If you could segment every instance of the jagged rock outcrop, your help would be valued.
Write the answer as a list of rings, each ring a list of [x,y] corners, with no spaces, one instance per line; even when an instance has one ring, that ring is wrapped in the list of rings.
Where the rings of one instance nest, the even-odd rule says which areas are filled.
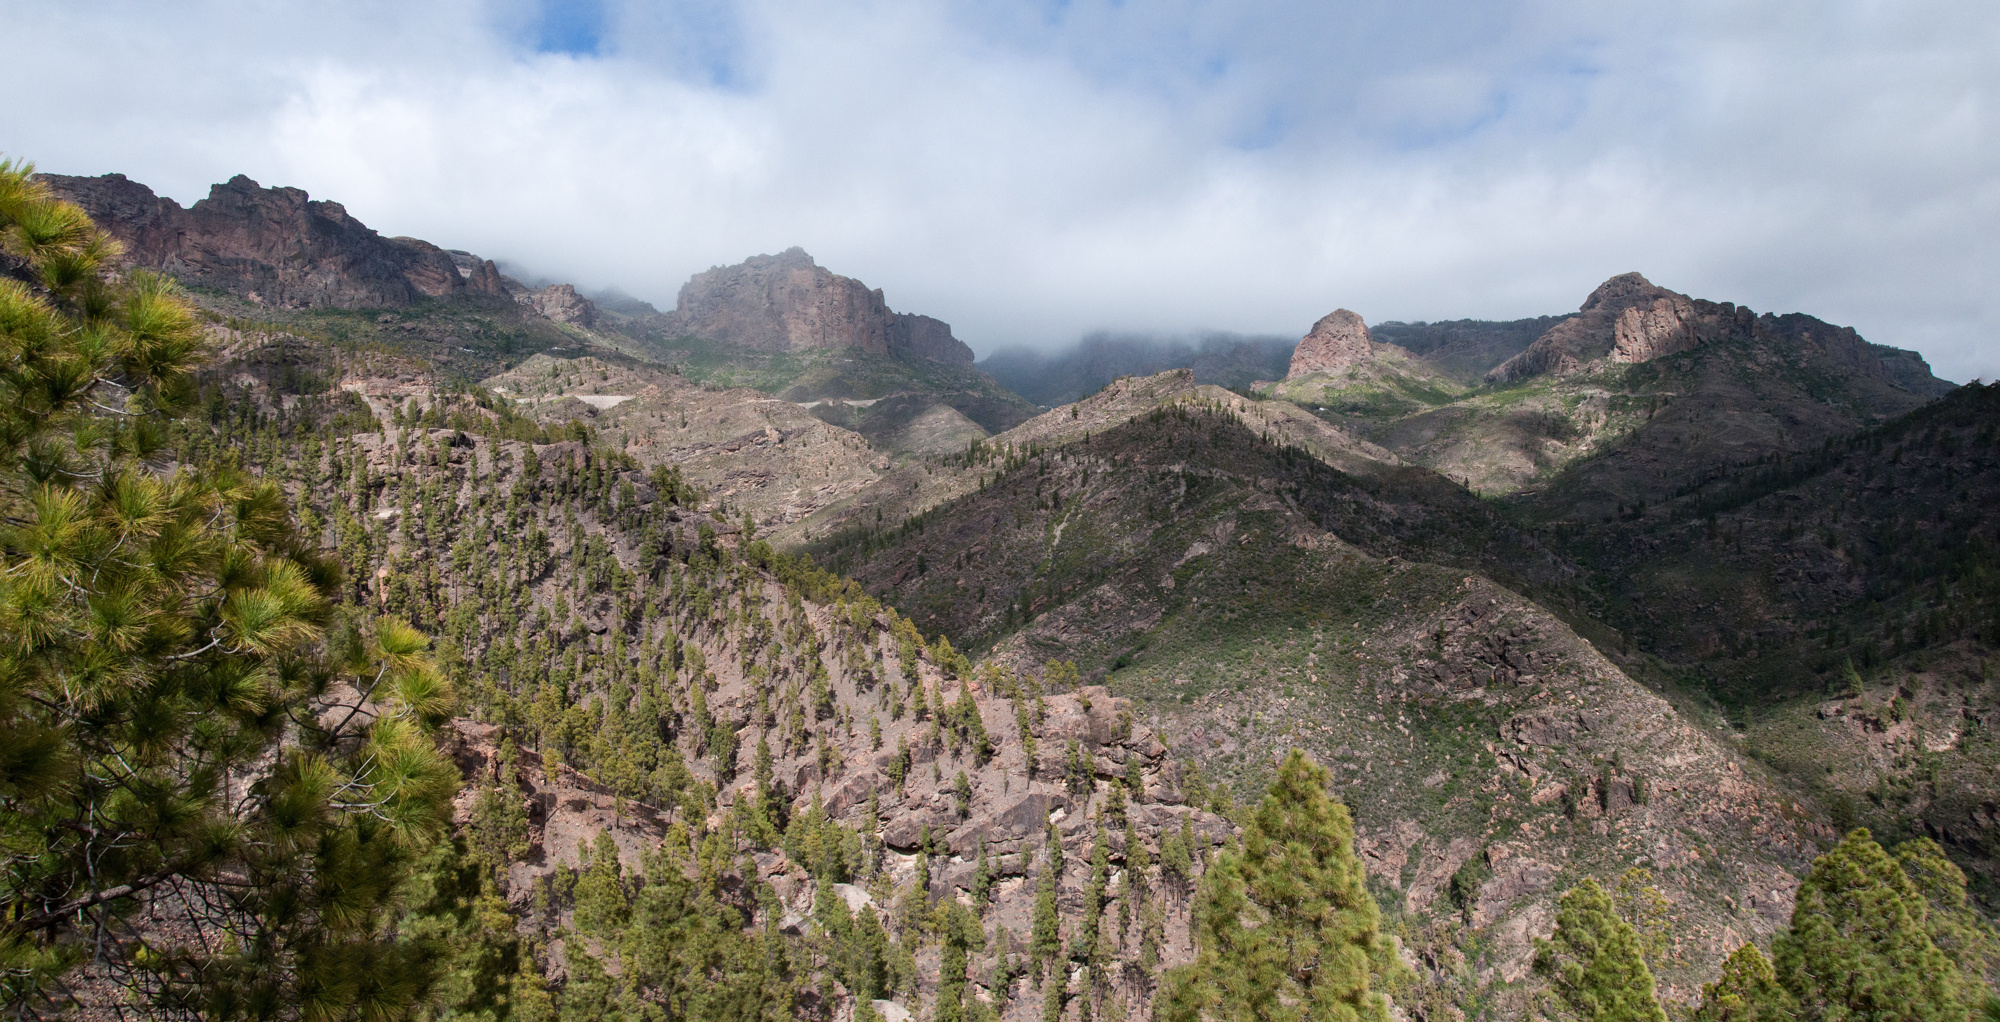
[[[1673,351],[1685,350],[1697,344],[1689,320],[1693,318],[1692,302],[1687,297],[1652,284],[1638,272],[1616,275],[1597,287],[1579,309],[1579,314],[1556,324],[1522,352],[1485,374],[1488,383],[1512,383],[1542,375],[1570,373],[1609,356],[1620,362],[1640,362],[1672,351],[1653,349],[1668,346]]]
[[[411,238],[385,238],[353,217],[337,202],[310,200],[305,190],[285,187],[264,188],[242,174],[212,188],[208,197],[187,208],[118,173],[100,177],[42,176],[58,194],[82,207],[99,225],[125,245],[125,265],[161,270],[191,285],[216,288],[259,303],[288,308],[323,307],[355,308],[406,307],[421,299],[492,287],[483,277],[476,287],[459,269],[451,255],[431,243]]]
[[[1619,316],[1614,328],[1614,340],[1610,360],[1622,363],[1639,363],[1693,348],[1698,342],[1694,333],[1694,304],[1684,296],[1673,295],[1654,299],[1649,305],[1627,307]]]
[[[1835,326],[1804,314],[1760,315],[1731,303],[1700,300],[1656,286],[1636,272],[1614,276],[1595,289],[1576,315],[1557,323],[1522,352],[1485,374],[1487,383],[1509,384],[1545,375],[1564,375],[1605,363],[1640,363],[1690,350],[1726,338],[1744,340],[1779,351],[1810,356],[1838,370],[1930,397],[1940,390],[1919,355],[1867,343],[1852,328]]]
[[[466,278],[466,286],[472,290],[501,297],[511,297],[519,287],[516,281],[514,287],[509,287],[508,279],[500,273],[492,259],[484,259],[463,250],[447,250],[462,277]]]
[[[1338,309],[1317,321],[1295,350],[1287,374],[1288,379],[1364,363],[1372,357],[1374,345],[1368,327],[1358,314],[1344,308]]]
[[[595,304],[579,294],[572,284],[563,283],[548,286],[516,298],[553,322],[573,325],[588,329],[596,326],[601,317]]]
[[[881,291],[818,266],[806,252],[796,246],[776,255],[756,255],[735,266],[716,267],[695,275],[680,289],[670,328],[675,332],[771,352],[850,347],[874,354],[920,358],[968,366],[974,361],[971,349],[951,335],[950,325],[930,317],[891,311]]]

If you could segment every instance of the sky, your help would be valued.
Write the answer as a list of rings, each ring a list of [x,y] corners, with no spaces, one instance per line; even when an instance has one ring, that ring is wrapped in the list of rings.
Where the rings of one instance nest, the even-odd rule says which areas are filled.
[[[1635,269],[1667,288],[1769,312],[1804,311],[1926,355],[1948,380],[2000,377],[2000,5],[1987,0],[916,0],[622,2],[618,0],[349,0],[340,3],[4,1],[15,101],[0,106],[0,152],[64,174],[123,173],[189,205],[235,173],[335,200],[382,234],[417,236],[589,289],[615,287],[666,308],[691,272],[800,244],[825,266],[883,289],[892,308],[945,318],[975,350],[1067,344],[1091,330],[1297,334],[1337,306],[1374,321],[1517,317],[1573,310],[1604,277]]]

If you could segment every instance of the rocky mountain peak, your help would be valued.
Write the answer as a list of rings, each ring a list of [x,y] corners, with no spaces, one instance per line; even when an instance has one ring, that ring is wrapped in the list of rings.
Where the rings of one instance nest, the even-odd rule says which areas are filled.
[[[887,305],[882,291],[821,267],[802,248],[792,247],[778,254],[753,256],[734,266],[719,266],[695,275],[681,288],[671,320],[674,332],[766,351],[795,351],[852,347],[871,354],[921,358],[967,366],[974,362],[971,349],[951,335],[950,325],[930,317],[894,312]]]
[[[810,255],[801,246],[793,246],[775,255],[758,255],[745,260],[745,265],[766,266],[789,270],[794,269],[817,270],[822,269]]]
[[[1608,278],[1592,292],[1578,310],[1585,313],[1602,308],[1608,308],[1615,312],[1629,306],[1674,294],[1653,284],[1639,272],[1628,272]]]
[[[118,173],[99,177],[41,176],[56,193],[80,206],[105,230],[124,244],[126,265],[160,270],[191,285],[217,288],[257,303],[286,308],[400,308],[424,299],[477,290],[504,296],[495,273],[462,274],[451,254],[425,240],[384,237],[357,220],[338,202],[311,200],[306,190],[292,187],[267,188],[243,174],[211,187],[208,197],[187,208]]]
[[[1367,362],[1373,353],[1373,338],[1363,319],[1352,311],[1341,308],[1321,318],[1301,341],[1294,353],[1287,375],[1287,379]]]
[[[1525,350],[1485,374],[1489,383],[1512,383],[1542,375],[1572,373],[1598,362],[1640,363],[1696,347],[1700,341],[1696,303],[1688,296],[1657,286],[1635,271],[1613,276],[1595,288],[1580,307],[1579,313],[1556,324]],[[1711,330],[1726,329],[1723,319],[1733,320],[1733,308],[1730,316],[1712,315]]]

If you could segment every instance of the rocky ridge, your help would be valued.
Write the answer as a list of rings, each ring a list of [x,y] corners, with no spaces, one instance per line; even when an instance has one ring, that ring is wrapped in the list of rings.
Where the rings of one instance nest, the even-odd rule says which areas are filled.
[[[62,197],[82,207],[98,225],[124,245],[126,264],[162,271],[193,287],[219,289],[274,308],[405,308],[422,299],[474,293],[506,298],[507,292],[490,260],[478,261],[476,273],[463,273],[450,253],[418,238],[384,238],[351,216],[339,202],[313,201],[300,188],[263,188],[242,174],[212,187],[208,196],[187,209],[118,173],[100,177],[40,176]]]
[[[916,516],[978,489],[991,474],[991,459],[1070,444],[1175,402],[1200,402],[1220,408],[1275,442],[1299,446],[1334,467],[1357,472],[1403,464],[1394,454],[1287,402],[1252,400],[1217,386],[1196,383],[1193,371],[1180,368],[1147,377],[1121,377],[1091,396],[1049,411],[978,443],[968,458],[964,450],[897,465],[876,482],[828,505],[812,518],[774,533],[774,541],[807,547],[850,528],[865,528],[878,518],[893,522]]]
[[[1630,272],[1604,281],[1570,317],[1497,324],[1385,325],[1392,333],[1424,348],[1423,356],[1378,347],[1373,357],[1342,369],[1266,385],[1258,394],[1295,402],[1416,464],[1426,465],[1484,494],[1499,495],[1545,486],[1594,489],[1593,504],[1616,491],[1626,502],[1657,497],[1639,475],[1680,479],[1709,467],[1811,443],[1905,412],[1947,389],[1913,353],[1868,343],[1853,331],[1801,315],[1776,316],[1677,294]],[[1455,378],[1474,356],[1501,353],[1534,328],[1540,331],[1531,344],[1484,373],[1482,385],[1468,387]],[[1583,482],[1616,474],[1616,481]]]

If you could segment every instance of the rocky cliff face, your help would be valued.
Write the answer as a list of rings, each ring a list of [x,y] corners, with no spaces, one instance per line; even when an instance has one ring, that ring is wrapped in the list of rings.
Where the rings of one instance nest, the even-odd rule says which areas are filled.
[[[1365,363],[1371,358],[1373,351],[1372,337],[1362,318],[1343,307],[1317,321],[1295,350],[1287,375],[1287,379]]]
[[[1511,383],[1542,375],[1570,373],[1619,351],[1626,355],[1617,361],[1638,362],[1667,352],[1644,353],[1667,343],[1667,337],[1685,337],[1685,343],[1673,350],[1694,346],[1685,320],[1692,317],[1688,297],[1657,287],[1635,272],[1612,277],[1592,292],[1575,316],[1558,323],[1518,355],[1489,371],[1486,383]],[[1628,310],[1639,314],[1631,320],[1625,318]]]
[[[874,354],[921,358],[967,366],[973,364],[972,350],[952,336],[949,325],[930,317],[897,313],[888,308],[881,291],[818,266],[806,252],[796,247],[776,255],[758,255],[734,266],[716,267],[694,276],[681,288],[671,322],[676,332],[771,352],[850,347]]]
[[[573,285],[565,283],[553,285],[517,296],[516,300],[532,308],[538,313],[555,322],[574,325],[588,329],[596,326],[601,317],[597,305],[579,294]]]
[[[1621,313],[1614,327],[1611,361],[1624,363],[1637,363],[1691,349],[1698,343],[1694,333],[1694,304],[1682,295],[1655,298],[1649,305],[1628,307]]]
[[[264,188],[242,174],[212,188],[208,197],[187,208],[118,173],[95,178],[48,175],[43,177],[57,193],[80,206],[126,247],[126,265],[162,270],[190,285],[220,289],[257,303],[283,308],[400,308],[425,298],[475,291],[505,295],[489,262],[468,277],[445,250],[414,238],[385,238],[352,217],[338,202],[313,201],[298,188]]]

